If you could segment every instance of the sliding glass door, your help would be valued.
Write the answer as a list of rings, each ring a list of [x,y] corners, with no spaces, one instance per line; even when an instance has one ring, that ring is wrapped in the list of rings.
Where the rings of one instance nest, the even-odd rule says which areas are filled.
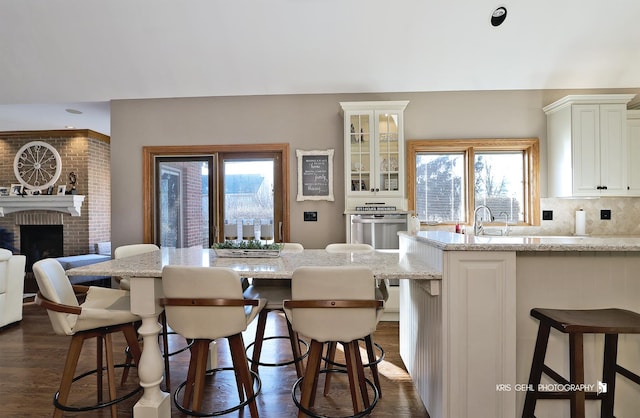
[[[209,248],[215,239],[215,200],[216,195],[213,181],[215,173],[213,156],[199,156],[195,157],[164,157],[156,159],[156,238],[156,243],[162,247],[194,247]]]
[[[288,147],[284,144],[272,145],[150,148],[146,147],[144,152],[145,170],[145,184],[149,184],[151,192],[144,192],[145,216],[144,220],[145,242],[151,242],[164,247],[197,247],[208,248],[214,243],[226,240],[256,239],[269,242],[285,242],[289,237],[287,208],[288,192],[286,186],[289,178],[287,167],[282,163],[288,156]],[[206,147],[212,154],[197,153]]]

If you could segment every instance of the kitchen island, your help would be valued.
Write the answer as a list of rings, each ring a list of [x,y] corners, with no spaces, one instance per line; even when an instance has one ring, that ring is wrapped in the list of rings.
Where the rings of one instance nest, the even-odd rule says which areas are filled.
[[[511,418],[521,416],[538,324],[529,314],[532,307],[584,309],[614,307],[640,311],[640,237],[519,237],[471,236],[439,231],[421,231],[416,236],[400,233],[400,256],[417,256],[442,273],[442,281],[400,280],[400,349],[402,357],[432,418]],[[635,417],[640,409],[640,389],[618,374],[615,412],[617,417]],[[601,377],[603,337],[584,335],[586,383],[596,383]],[[552,330],[546,362],[568,377],[568,341],[565,335]],[[637,373],[640,369],[640,337],[630,335],[620,337],[619,362]],[[569,417],[569,402],[541,400],[536,410],[537,417]],[[599,416],[599,402],[587,402],[587,417]]]
[[[157,337],[161,327],[157,320],[158,316],[162,310],[157,301],[163,296],[161,279],[163,266],[170,265],[217,267],[231,268],[243,277],[291,280],[294,270],[303,266],[368,266],[372,271],[375,279],[382,280],[407,279],[427,282],[438,282],[441,278],[440,271],[434,269],[421,258],[410,254],[399,257],[399,250],[378,250],[367,252],[331,253],[325,250],[306,249],[299,253],[281,253],[279,257],[268,258],[220,257],[213,249],[183,248],[162,248],[161,250],[70,269],[66,273],[71,276],[84,276],[89,275],[129,277],[131,285],[131,311],[143,318],[139,333],[144,339],[142,355],[138,368],[140,383],[144,390],[143,395],[134,407],[134,418],[147,418],[170,417],[171,409],[169,394],[160,390],[164,369]]]

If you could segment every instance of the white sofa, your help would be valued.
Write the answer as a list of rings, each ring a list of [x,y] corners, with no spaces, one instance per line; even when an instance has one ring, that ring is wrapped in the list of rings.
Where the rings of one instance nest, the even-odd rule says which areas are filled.
[[[22,320],[22,310],[26,257],[23,255],[13,255],[11,251],[4,249],[0,249],[0,327]]]

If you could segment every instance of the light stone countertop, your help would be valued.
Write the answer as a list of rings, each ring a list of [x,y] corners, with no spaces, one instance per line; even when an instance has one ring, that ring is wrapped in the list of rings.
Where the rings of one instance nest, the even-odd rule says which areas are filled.
[[[231,268],[245,277],[262,278],[290,279],[295,269],[302,266],[332,266],[365,265],[373,269],[375,279],[413,279],[440,280],[442,276],[440,271],[436,270],[420,258],[410,255],[400,257],[398,250],[379,250],[371,252],[331,253],[324,250],[305,250],[300,253],[282,252],[279,257],[269,258],[219,258],[212,249],[174,248],[164,248],[160,250],[136,256],[107,261],[71,269],[65,272],[70,276],[119,276],[142,277],[161,277],[162,269],[165,265],[211,266]]]
[[[404,232],[398,234],[408,237],[446,251],[502,251],[535,252],[543,251],[572,252],[640,252],[640,237],[636,236],[492,236],[488,235],[478,236],[460,234],[444,231],[420,231],[414,236]]]

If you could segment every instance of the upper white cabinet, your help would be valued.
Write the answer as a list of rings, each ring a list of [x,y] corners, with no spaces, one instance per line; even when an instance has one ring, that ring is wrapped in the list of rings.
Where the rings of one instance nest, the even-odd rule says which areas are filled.
[[[345,172],[345,192],[347,199],[347,209],[349,209],[349,198],[356,198],[350,202],[358,203],[361,197],[365,200],[372,197],[389,199],[382,200],[388,204],[394,204],[402,206],[405,194],[404,173],[404,152],[403,113],[409,101],[386,101],[382,102],[341,102],[344,115]]]
[[[638,193],[633,191],[629,182],[630,176],[629,151],[627,131],[627,103],[636,95],[622,94],[611,95],[577,95],[567,96],[547,106],[543,109],[547,115],[547,132],[549,197],[557,197],[630,196]]]
[[[626,160],[629,168],[628,173],[629,178],[628,179],[629,195],[640,196],[640,164],[637,163],[638,158],[640,158],[640,110],[629,110],[627,116],[627,134],[628,138],[627,149],[627,156]]]

